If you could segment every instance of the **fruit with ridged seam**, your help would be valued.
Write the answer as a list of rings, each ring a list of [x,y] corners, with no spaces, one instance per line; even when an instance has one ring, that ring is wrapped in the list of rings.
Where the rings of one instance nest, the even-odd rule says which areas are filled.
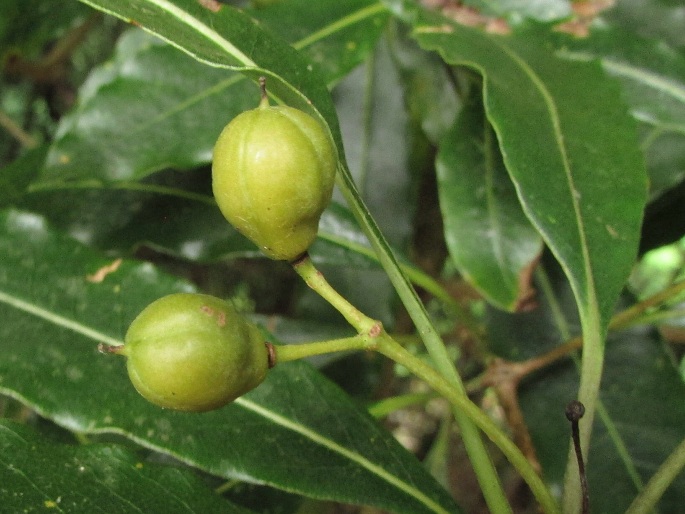
[[[134,319],[125,335],[125,345],[103,348],[107,351],[126,356],[129,377],[138,392],[149,401],[164,408],[186,411],[207,411],[223,406],[256,387],[265,379],[269,365],[268,351],[259,329],[242,316],[228,303],[220,299],[204,294],[177,293],[160,298],[149,305]]]
[[[320,123],[304,112],[288,106],[269,106],[264,87],[262,101],[257,108],[238,115],[221,132],[214,149],[212,171],[214,196],[223,215],[236,229],[252,241],[271,259],[291,261],[302,255],[315,240],[321,215],[331,200],[337,164],[337,153],[328,133]]]

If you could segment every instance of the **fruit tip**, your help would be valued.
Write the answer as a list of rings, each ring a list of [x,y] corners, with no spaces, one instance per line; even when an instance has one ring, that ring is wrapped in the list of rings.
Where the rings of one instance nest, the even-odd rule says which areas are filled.
[[[125,345],[111,345],[103,343],[99,343],[97,348],[99,352],[108,354],[110,353],[120,355],[125,355],[126,353],[125,349]]]

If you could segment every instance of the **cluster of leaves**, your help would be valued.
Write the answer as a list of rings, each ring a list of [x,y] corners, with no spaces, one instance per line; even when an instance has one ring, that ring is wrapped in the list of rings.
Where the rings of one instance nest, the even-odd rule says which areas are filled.
[[[338,184],[342,196],[325,212],[311,255],[353,304],[399,330],[397,296],[419,327],[422,315],[404,288],[407,278],[433,299],[433,313],[447,333],[457,322],[478,344],[464,361],[465,374],[480,372],[494,356],[507,360],[535,360],[582,333],[583,358],[556,360],[525,380],[507,410],[516,441],[529,440],[528,453],[552,491],[561,491],[569,459],[565,404],[577,395],[589,406],[583,441],[590,441],[588,469],[594,510],[623,513],[685,436],[685,386],[677,370],[678,353],[649,325],[607,334],[615,307],[637,302],[624,288],[639,253],[675,240],[683,235],[682,190],[685,162],[685,31],[677,24],[682,8],[657,0],[620,4],[602,12],[602,2],[535,2],[445,2],[431,11],[412,1],[347,0],[255,2],[240,9],[208,0],[11,1],[0,23],[3,67],[0,113],[4,136],[0,143],[0,371],[0,498],[8,513],[53,508],[68,512],[137,512],[304,512],[316,500],[368,505],[394,513],[459,512],[464,508],[438,436],[431,457],[433,475],[360,405],[312,364],[290,363],[276,367],[263,385],[224,409],[200,415],[166,412],[143,401],[130,386],[121,361],[97,354],[97,343],[120,344],[129,323],[150,301],[177,290],[235,293],[230,277],[245,280],[271,334],[281,340],[310,340],[345,333],[339,318],[293,284],[286,268],[263,263],[257,250],[225,222],[211,198],[209,166],[213,144],[226,122],[259,101],[252,79],[265,74],[274,98],[313,113],[329,128],[343,158]],[[483,298],[463,309],[440,283],[459,275]],[[685,500],[685,479],[669,479],[659,510],[676,513]],[[368,359],[343,384],[377,382],[376,361]],[[648,314],[670,315],[679,304],[669,297]],[[328,366],[329,377],[344,375],[346,360]],[[655,286],[643,275],[639,294]],[[409,262],[412,253],[433,275]]]

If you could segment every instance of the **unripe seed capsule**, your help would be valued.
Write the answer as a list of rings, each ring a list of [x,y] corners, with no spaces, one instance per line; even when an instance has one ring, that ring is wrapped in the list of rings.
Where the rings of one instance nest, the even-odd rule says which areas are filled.
[[[300,110],[285,106],[269,106],[265,95],[260,106],[237,116],[222,131],[215,146],[212,171],[214,196],[222,213],[235,228],[255,243],[268,257],[279,260],[293,260],[305,252],[316,238],[320,216],[331,200],[337,164],[337,153],[327,131],[312,117]]]
[[[209,295],[178,293],[161,298],[146,307],[130,325],[123,346],[108,350],[126,356],[129,376],[137,391],[151,402],[162,407],[185,411],[205,411],[219,408],[256,387],[264,380],[269,366],[269,355],[259,329],[237,313],[229,303]]]

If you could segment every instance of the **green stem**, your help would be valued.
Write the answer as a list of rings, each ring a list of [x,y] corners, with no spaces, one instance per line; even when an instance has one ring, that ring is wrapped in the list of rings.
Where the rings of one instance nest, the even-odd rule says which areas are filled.
[[[500,449],[516,468],[527,483],[544,510],[549,513],[559,512],[556,503],[541,479],[522,453],[507,437],[474,403],[469,400],[460,381],[458,386],[406,350],[387,334],[380,323],[363,314],[338,293],[315,267],[307,254],[292,264],[296,272],[304,279],[307,284],[338,310],[359,333],[359,339],[352,338],[352,344],[348,339],[340,340],[342,345],[359,344],[362,349],[374,349],[404,366],[417,376],[425,381],[437,392],[449,400],[462,430],[462,438],[465,434],[464,427],[472,432],[468,434],[482,444],[478,431],[479,427]],[[481,484],[481,489],[489,500],[488,505],[492,513],[512,511],[501,489],[499,478],[492,468],[492,474],[495,480],[489,484]],[[483,464],[482,456],[479,456],[473,467],[478,463]],[[278,348],[279,352],[292,346]],[[487,462],[492,464],[486,452]],[[317,351],[326,347],[316,347]],[[502,500],[496,500],[501,494]]]
[[[350,325],[356,329],[359,334],[367,333],[373,326],[378,324],[378,322],[368,317],[351,304],[330,285],[321,273],[317,270],[308,254],[306,254],[292,263],[293,268],[309,287],[315,291],[342,314]]]
[[[370,345],[374,344],[369,335],[358,335],[353,337],[299,344],[283,345],[274,345],[275,359],[276,364],[284,362],[296,360],[312,356],[344,351],[355,351],[371,349]]]
[[[337,183],[355,217],[367,236],[391,282],[417,329],[431,358],[439,371],[455,389],[463,399],[467,400],[466,392],[463,384],[440,336],[433,325],[423,304],[406,276],[400,268],[396,259],[356,189],[354,182],[348,169],[342,162],[338,168]],[[461,432],[462,439],[487,504],[492,513],[510,513],[511,509],[496,471],[485,446],[475,426],[460,410],[455,408],[453,413]]]
[[[434,369],[402,347],[384,332],[378,337],[377,351],[382,354],[405,367],[415,375],[423,380],[437,392],[447,399],[455,407],[467,417],[490,438],[519,472],[528,485],[544,511],[548,513],[558,513],[557,503],[551,495],[547,487],[519,449],[494,423],[479,407],[470,400],[462,395],[441,375]]]
[[[583,352],[580,364],[581,378],[578,395],[578,399],[585,407],[585,415],[579,425],[579,436],[583,459],[587,463],[588,448],[595,411],[599,401],[598,396],[604,357],[604,345],[599,329],[599,320],[586,312],[581,314],[581,321],[583,337],[582,346]],[[575,514],[580,512],[582,499],[579,473],[574,445],[569,436],[569,446],[564,481],[562,505],[564,514]],[[551,310],[553,318],[562,338],[568,340],[570,336],[570,330],[562,310],[556,299],[554,291],[544,268],[539,268],[536,274],[538,281]],[[589,328],[596,327],[595,331]]]
[[[685,438],[681,442],[651,478],[640,494],[636,497],[625,514],[644,514],[652,511],[665,491],[685,466]]]
[[[584,459],[587,460],[595,413],[600,402],[599,397],[605,350],[605,339],[606,331],[602,330],[597,305],[589,305],[581,313],[581,320],[583,340],[578,398],[585,406],[585,414],[583,423],[579,425],[581,446]],[[574,458],[574,450],[570,446],[568,456],[564,485],[563,510],[565,514],[577,514],[581,508],[580,481]],[[620,325],[673,297],[685,290],[685,282],[679,282],[659,293],[623,312],[612,320],[612,326]]]
[[[625,310],[613,317],[610,324],[610,328],[622,328],[631,324],[634,320],[638,319],[649,310],[660,306],[666,302],[670,301],[685,291],[685,280],[675,283],[663,290],[645,299]]]
[[[221,485],[216,488],[215,487],[215,492],[217,495],[221,495],[227,492],[235,487],[239,484],[241,483],[241,481],[237,479],[232,479],[234,480],[229,480],[225,482]]]
[[[579,437],[583,459],[587,462],[589,443],[596,410],[602,401],[598,398],[604,359],[604,340],[600,330],[600,325],[596,310],[589,309],[581,314],[582,335],[582,356],[580,364],[580,383],[578,395],[578,399],[585,407],[585,414],[579,425]],[[564,481],[562,505],[564,514],[576,514],[581,511],[582,499],[580,479],[574,445],[569,436],[569,446]],[[553,319],[563,339],[568,340],[571,335],[569,327],[544,268],[539,268],[535,273],[541,288],[552,312]],[[577,365],[577,359],[573,358]]]
[[[590,319],[582,320],[583,343],[580,370],[580,383],[578,393],[578,399],[585,407],[585,414],[579,425],[579,438],[584,461],[587,462],[594,418],[599,400],[599,394],[604,362],[604,341],[599,322],[594,316],[589,316]],[[575,514],[581,511],[582,496],[581,491],[580,479],[574,447],[570,443],[564,482],[563,509],[564,514]]]
[[[667,310],[644,314],[622,324],[620,328],[628,328],[637,325],[659,325],[670,320],[679,320],[685,317],[685,309],[679,309]]]
[[[385,418],[390,414],[399,410],[408,408],[417,405],[424,405],[438,396],[435,392],[430,393],[412,393],[391,397],[385,398],[374,403],[367,408],[368,412],[374,417],[378,419]]]

